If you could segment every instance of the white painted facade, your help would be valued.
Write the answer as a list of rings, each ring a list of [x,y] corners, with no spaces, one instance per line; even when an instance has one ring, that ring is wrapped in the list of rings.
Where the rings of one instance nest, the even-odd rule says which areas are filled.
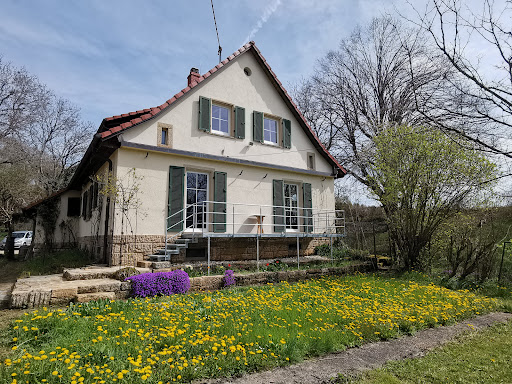
[[[267,234],[273,232],[273,179],[297,186],[299,209],[303,207],[303,183],[311,184],[312,210],[335,210],[334,179],[339,169],[320,152],[305,131],[305,124],[297,120],[297,114],[285,101],[270,73],[257,59],[254,50],[247,50],[193,87],[168,107],[154,117],[122,131],[116,136],[109,137],[110,142],[115,141],[119,147],[112,152],[108,161],[101,164],[93,171],[80,177],[81,191],[70,190],[60,195],[61,209],[56,228],[55,242],[66,242],[66,234],[58,229],[71,220],[78,239],[88,247],[99,247],[100,239],[96,243],[93,238],[112,238],[122,234],[142,236],[166,236],[167,228],[170,166],[183,167],[185,171],[206,174],[209,181],[207,200],[214,201],[213,182],[214,172],[225,172],[227,177],[226,191],[226,224],[232,234],[255,234],[258,230],[258,221],[255,215],[264,216],[262,230]],[[107,204],[106,197],[100,191],[96,206],[89,215],[82,212],[79,218],[71,219],[66,216],[68,197],[84,197],[93,180],[104,179],[110,168],[112,178],[122,185],[133,187],[131,177],[135,175],[137,208],[124,213],[113,196]],[[199,130],[199,97],[206,97],[230,110],[229,136]],[[264,144],[253,140],[253,111],[257,111],[278,121],[278,145]],[[234,106],[245,108],[245,139],[235,138]],[[291,148],[284,148],[282,141],[283,133],[281,123],[283,119],[291,121]],[[162,129],[166,130],[168,137],[167,146],[161,143]],[[185,182],[183,207],[186,205],[187,186]],[[80,165],[86,169],[87,158]],[[298,232],[304,223],[300,218]],[[211,214],[205,221],[212,221]]]

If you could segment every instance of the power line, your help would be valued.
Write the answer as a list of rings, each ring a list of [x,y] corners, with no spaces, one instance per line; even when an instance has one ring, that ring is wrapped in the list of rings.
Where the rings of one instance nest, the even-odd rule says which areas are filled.
[[[218,31],[215,14],[214,9],[213,0],[211,0],[212,11],[215,25],[216,32],[218,43],[218,47],[219,63],[221,63],[221,60],[222,48],[220,44],[219,34]]]

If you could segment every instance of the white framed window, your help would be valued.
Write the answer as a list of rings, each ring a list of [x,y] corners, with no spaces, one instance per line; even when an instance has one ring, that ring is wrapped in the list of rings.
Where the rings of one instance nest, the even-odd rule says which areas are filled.
[[[284,195],[285,217],[286,231],[298,231],[299,225],[299,216],[298,218],[299,210],[299,185],[295,184],[284,183]]]
[[[264,143],[274,145],[278,145],[278,129],[279,125],[277,120],[273,118],[267,117],[265,115],[264,120],[263,129],[263,133]]]
[[[228,107],[212,103],[212,111],[211,132],[222,135],[229,136],[231,135],[230,123],[231,117],[231,109]]]
[[[187,211],[186,224],[187,228],[193,227],[194,228],[204,228],[205,224],[203,221],[203,207],[202,203],[208,200],[208,191],[209,189],[208,174],[196,172],[186,172],[186,213]]]

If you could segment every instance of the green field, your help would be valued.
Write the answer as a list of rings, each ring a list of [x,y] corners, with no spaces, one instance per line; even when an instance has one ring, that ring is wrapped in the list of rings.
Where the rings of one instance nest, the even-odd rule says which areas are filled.
[[[419,329],[447,324],[496,309],[498,305],[496,300],[482,297],[467,291],[453,291],[430,284],[410,280],[361,275],[341,278],[326,278],[293,284],[283,283],[272,285],[140,300],[88,303],[59,310],[45,309],[25,314],[8,329],[10,354],[0,366],[0,382],[25,382],[108,383],[116,381],[131,383],[187,382],[195,378],[225,376],[290,364],[311,356],[323,354],[368,342],[396,337]]]
[[[486,330],[461,336],[456,341],[434,351],[423,358],[390,363],[381,369],[368,372],[359,380],[339,379],[338,383],[369,384],[422,384],[439,383],[482,384],[512,383],[512,370],[510,364],[512,360],[512,321],[504,325],[498,325]]]

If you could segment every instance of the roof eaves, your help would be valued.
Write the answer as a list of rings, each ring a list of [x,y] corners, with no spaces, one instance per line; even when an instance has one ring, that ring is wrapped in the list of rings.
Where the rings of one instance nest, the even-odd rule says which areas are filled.
[[[100,133],[101,138],[105,139],[109,138],[113,135],[119,134],[123,131],[136,125],[140,124],[153,118],[170,106],[191,90],[197,86],[203,81],[234,59],[242,53],[248,51],[251,47],[255,47],[254,42],[252,41],[246,44],[234,53],[220,63],[191,83],[191,85],[183,89],[161,105],[160,106],[135,112],[131,112],[126,114],[109,117],[104,119],[104,122],[110,122],[133,115],[137,115],[137,117],[129,121],[110,128]],[[139,116],[141,112],[147,112],[146,114]]]
[[[130,116],[137,116],[130,120],[99,133],[101,139],[105,140],[122,132],[127,129],[145,122],[153,118],[169,107],[224,66],[236,58],[241,54],[252,48],[262,63],[271,75],[277,86],[296,114],[303,125],[306,131],[314,141],[315,146],[345,175],[347,172],[324,146],[282,84],[278,79],[276,75],[253,41],[250,41],[227,58],[194,81],[190,85],[183,89],[161,105],[160,106],[120,115],[105,118],[102,124],[106,122],[110,122]]]
[[[262,63],[267,69],[272,76],[281,91],[291,105],[293,109],[296,113],[299,118],[299,121],[303,123],[306,128],[309,132],[312,138],[316,141],[317,147],[319,149],[333,162],[335,166],[339,168],[343,172],[343,176],[347,174],[347,172],[332,155],[325,147],[311,127],[293,100],[277,77],[264,57],[254,43],[255,42],[251,42],[255,51],[259,57]]]

